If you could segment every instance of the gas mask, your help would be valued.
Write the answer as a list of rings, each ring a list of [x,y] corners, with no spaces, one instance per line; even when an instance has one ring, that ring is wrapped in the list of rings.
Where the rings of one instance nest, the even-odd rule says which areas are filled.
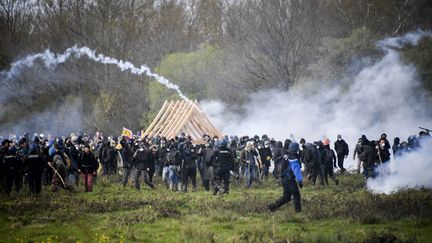
[[[139,148],[140,153],[141,152],[144,151],[144,148]]]

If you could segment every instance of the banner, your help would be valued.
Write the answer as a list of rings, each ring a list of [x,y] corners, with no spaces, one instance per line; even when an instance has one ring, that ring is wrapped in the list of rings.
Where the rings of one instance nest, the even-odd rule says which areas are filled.
[[[123,126],[122,135],[122,136],[127,137],[132,139],[133,138],[133,134],[131,130],[124,127]]]

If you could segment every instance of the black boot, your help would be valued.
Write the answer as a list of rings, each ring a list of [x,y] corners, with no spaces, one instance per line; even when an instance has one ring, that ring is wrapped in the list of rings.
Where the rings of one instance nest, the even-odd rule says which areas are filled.
[[[275,204],[271,203],[272,204],[268,204],[267,207],[269,210],[269,211],[274,212],[277,208]]]

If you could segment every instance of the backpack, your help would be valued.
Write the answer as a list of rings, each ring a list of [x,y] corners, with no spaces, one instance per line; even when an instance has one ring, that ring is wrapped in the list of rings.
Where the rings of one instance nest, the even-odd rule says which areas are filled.
[[[285,159],[280,163],[281,165],[281,175],[279,176],[284,177],[290,179],[294,174],[292,169],[291,166],[291,161],[287,159]],[[297,161],[298,162],[297,158],[295,161]]]

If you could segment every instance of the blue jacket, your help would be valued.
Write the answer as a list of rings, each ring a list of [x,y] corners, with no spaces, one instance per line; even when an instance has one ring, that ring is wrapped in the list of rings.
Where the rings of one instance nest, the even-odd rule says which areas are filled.
[[[302,183],[303,179],[301,170],[301,166],[299,161],[298,159],[294,159],[292,160],[288,160],[290,165],[290,167],[294,174],[297,181],[297,182]]]

